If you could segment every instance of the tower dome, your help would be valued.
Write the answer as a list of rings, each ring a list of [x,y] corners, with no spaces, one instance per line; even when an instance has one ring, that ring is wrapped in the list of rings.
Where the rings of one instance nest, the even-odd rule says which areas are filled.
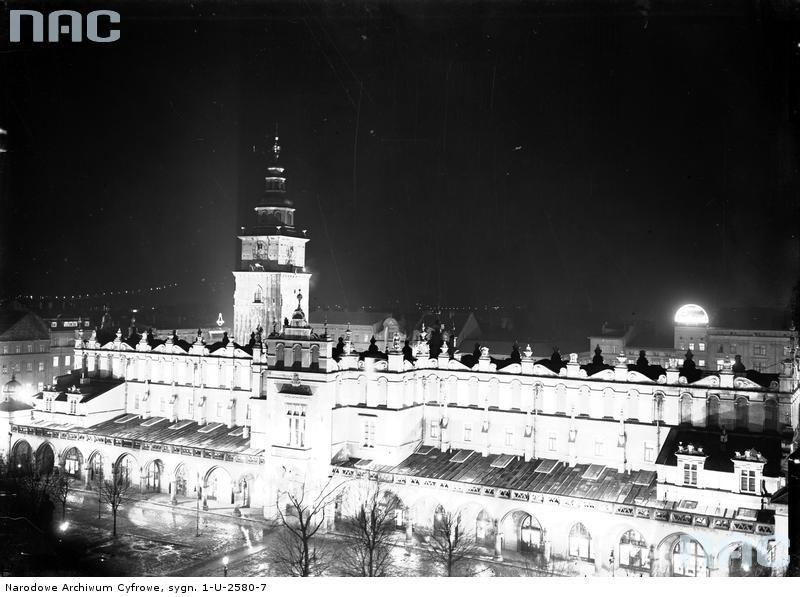
[[[13,373],[11,380],[3,385],[2,393],[3,401],[8,401],[16,398],[21,387],[21,384],[15,379],[15,375]]]
[[[679,308],[674,317],[674,322],[679,325],[700,326],[704,326],[709,324],[709,318],[707,312],[701,306],[694,304],[686,304]]]

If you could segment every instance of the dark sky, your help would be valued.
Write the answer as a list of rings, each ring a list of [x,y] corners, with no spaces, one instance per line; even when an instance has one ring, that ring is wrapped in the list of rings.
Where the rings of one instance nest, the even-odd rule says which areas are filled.
[[[777,2],[699,3],[598,2],[370,4],[351,2],[268,4],[182,2],[110,2],[78,5],[121,11],[121,41],[110,44],[11,44],[1,41],[0,126],[10,131],[0,237],[1,293],[65,294],[145,287],[174,282],[214,313],[231,311],[237,221],[261,188],[265,167],[262,150],[277,121],[298,222],[310,230],[308,262],[313,271],[312,303],[391,304],[435,303],[525,305],[533,318],[596,321],[605,315],[666,317],[681,303],[691,301],[714,307],[748,305],[785,306],[798,271],[798,127],[800,60],[798,21]],[[43,3],[10,1],[8,7],[29,8]]]

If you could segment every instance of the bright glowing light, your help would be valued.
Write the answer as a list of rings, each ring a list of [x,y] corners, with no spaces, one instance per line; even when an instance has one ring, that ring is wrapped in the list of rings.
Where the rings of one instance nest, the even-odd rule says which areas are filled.
[[[674,322],[681,325],[708,325],[709,319],[706,311],[701,306],[694,304],[686,304],[679,308],[674,317]]]
[[[222,562],[224,566],[227,566],[229,562],[229,560],[228,556],[224,556],[226,557],[223,557]]]
[[[70,525],[68,521],[64,521],[59,525],[59,529],[61,532],[65,532],[69,527]]]

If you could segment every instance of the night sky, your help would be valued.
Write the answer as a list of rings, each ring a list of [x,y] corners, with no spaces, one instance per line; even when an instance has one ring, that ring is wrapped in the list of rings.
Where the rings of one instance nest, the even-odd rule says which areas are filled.
[[[77,5],[121,11],[121,41],[110,44],[11,44],[1,39],[0,126],[9,132],[0,233],[1,294],[74,294],[179,283],[178,299],[209,303],[209,312],[231,314],[237,226],[261,189],[266,163],[263,152],[278,123],[289,188],[300,226],[309,228],[308,264],[313,272],[311,303],[408,307],[418,301],[445,304],[522,306],[533,320],[571,322],[637,315],[664,319],[682,302],[698,302],[709,307],[786,306],[799,269],[797,137],[800,121],[800,33],[797,19],[778,2],[697,3],[599,2],[370,4],[351,2],[268,4],[181,2],[139,4],[110,2]],[[8,8],[42,7],[42,2],[10,2]]]

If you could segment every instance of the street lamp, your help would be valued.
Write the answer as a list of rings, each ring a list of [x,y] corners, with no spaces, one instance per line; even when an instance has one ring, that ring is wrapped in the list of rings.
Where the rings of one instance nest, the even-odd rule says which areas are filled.
[[[69,521],[64,521],[59,525],[59,529],[62,533],[65,532],[66,532],[70,525]]]
[[[614,550],[612,548],[609,559],[609,563],[611,568],[612,576],[613,578],[615,575],[615,570],[614,566],[615,562]]]
[[[223,576],[227,578],[228,572],[228,566],[229,560],[228,556],[224,556],[222,559],[223,569]]]

